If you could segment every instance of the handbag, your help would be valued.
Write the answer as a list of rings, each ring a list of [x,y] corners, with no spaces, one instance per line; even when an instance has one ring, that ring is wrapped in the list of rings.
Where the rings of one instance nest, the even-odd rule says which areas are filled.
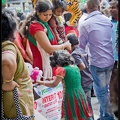
[[[17,115],[16,118],[5,118],[4,115],[3,100],[3,90],[2,93],[2,99],[1,112],[1,119],[4,120],[33,120],[31,119],[35,116],[31,115],[33,116],[27,116],[22,114],[20,107],[19,100],[18,99],[18,95],[17,88],[14,88],[13,93],[15,103]]]

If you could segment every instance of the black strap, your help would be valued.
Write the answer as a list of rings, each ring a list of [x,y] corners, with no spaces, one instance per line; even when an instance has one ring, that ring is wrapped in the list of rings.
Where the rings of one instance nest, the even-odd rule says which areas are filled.
[[[17,116],[23,115],[22,114],[19,103],[18,95],[17,88],[14,88],[13,93],[15,103],[17,114]],[[2,116],[3,117],[4,117],[4,113],[3,100],[3,90],[2,93],[2,112],[1,110],[2,114],[1,112]]]
[[[35,117],[33,116],[28,116],[22,115],[22,113],[20,107],[18,94],[16,86],[13,91],[14,100],[16,108],[17,114],[16,118],[12,119],[6,118],[4,118],[4,113],[3,100],[3,91],[0,93],[2,93],[1,97],[2,101],[1,106],[1,116],[2,120],[21,120],[19,119],[24,120],[31,120],[31,118]]]

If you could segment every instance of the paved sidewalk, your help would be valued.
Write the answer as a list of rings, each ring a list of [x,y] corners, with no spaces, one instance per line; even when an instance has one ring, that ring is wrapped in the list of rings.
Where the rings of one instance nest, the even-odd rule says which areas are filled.
[[[97,120],[99,117],[99,103],[96,97],[92,97],[91,101],[92,103],[93,110],[94,114],[94,119]]]
[[[48,120],[38,112],[35,110],[34,109],[35,115],[35,120]]]
[[[99,117],[99,107],[100,109],[99,103],[96,97],[92,97],[91,101],[92,103],[93,110],[94,114],[94,119],[97,120]],[[115,120],[119,120],[116,118],[115,116]]]

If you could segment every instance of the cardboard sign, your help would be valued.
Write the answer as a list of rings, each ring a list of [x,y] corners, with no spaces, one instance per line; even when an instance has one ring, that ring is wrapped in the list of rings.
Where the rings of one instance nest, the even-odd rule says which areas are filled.
[[[59,83],[55,88],[51,88],[40,85],[36,87],[34,87],[34,91],[35,91],[37,95],[38,93],[39,98],[34,101],[34,109],[38,111],[40,113],[46,118],[49,120],[60,120],[61,118],[61,108],[63,97],[63,90],[62,83]]]

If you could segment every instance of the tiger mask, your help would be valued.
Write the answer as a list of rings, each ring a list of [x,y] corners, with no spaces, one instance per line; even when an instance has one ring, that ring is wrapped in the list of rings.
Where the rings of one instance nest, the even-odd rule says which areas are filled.
[[[66,11],[70,13],[71,13],[71,17],[69,21],[68,20],[66,24],[69,26],[77,26],[78,21],[82,15],[82,12],[79,7],[79,0],[66,0],[67,4],[67,6]],[[37,0],[31,0],[33,7],[35,7]],[[51,0],[50,0],[51,2],[53,1]]]
[[[66,11],[71,13],[71,15],[72,15],[70,19],[66,24],[69,26],[77,26],[78,21],[82,15],[82,12],[79,7],[79,0],[66,0],[68,4],[66,10]]]

